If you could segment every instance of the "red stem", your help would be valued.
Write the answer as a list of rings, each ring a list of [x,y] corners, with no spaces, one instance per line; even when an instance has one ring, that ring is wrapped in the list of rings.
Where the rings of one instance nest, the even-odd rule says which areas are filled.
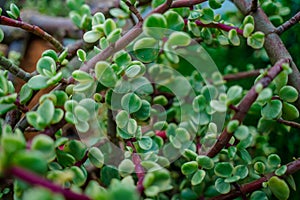
[[[64,48],[60,42],[58,41],[52,36],[40,28],[40,27],[26,23],[26,22],[15,20],[4,16],[0,16],[0,24],[9,26],[21,28],[38,36],[49,42],[60,52],[64,50]]]
[[[19,167],[11,167],[9,171],[13,176],[33,185],[36,185],[44,187],[50,190],[55,193],[59,193],[63,195],[67,200],[90,200],[90,198],[88,196],[81,194],[76,193],[70,190],[66,189],[63,188],[58,185],[55,184],[46,179],[41,177],[36,174],[26,170]]]
[[[135,173],[136,173],[138,178],[137,185],[137,190],[141,195],[144,190],[143,182],[145,175],[145,171],[141,164],[141,160],[138,154],[136,153],[135,152],[132,156],[132,160],[135,165]]]
[[[193,22],[195,22],[197,26],[206,27],[213,28],[217,28],[225,31],[228,32],[233,29],[235,29],[236,30],[238,34],[243,35],[243,30],[238,28],[239,27],[236,27],[220,23],[215,23],[205,24],[200,21],[200,20],[196,20]],[[187,21],[186,22],[187,24]]]

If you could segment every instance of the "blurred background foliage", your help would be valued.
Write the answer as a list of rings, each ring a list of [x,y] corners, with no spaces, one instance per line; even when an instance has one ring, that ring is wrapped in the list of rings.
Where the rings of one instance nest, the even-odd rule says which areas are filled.
[[[203,45],[217,65],[219,69],[223,74],[254,69],[264,68],[270,64],[269,60],[264,50],[254,50],[245,44],[245,40],[241,39],[241,45],[237,47],[233,46],[217,46],[213,43],[208,45],[203,43]],[[286,163],[293,159],[293,157],[299,157],[300,153],[300,137],[299,130],[292,128],[289,132],[287,129],[278,127],[271,131],[269,135],[266,136],[262,139],[269,140],[270,144],[274,147],[282,159],[282,163]],[[1,7],[8,8],[10,3],[15,3],[23,9],[33,9],[46,15],[55,16],[68,16],[68,10],[64,0],[15,0],[7,1],[1,0],[0,3]],[[283,33],[281,37],[284,43],[291,54],[297,66],[300,67],[300,26],[298,25]],[[242,14],[236,12],[237,8],[228,0],[221,9],[216,10],[216,12],[220,13],[223,19],[231,21],[235,26],[239,26],[243,19]],[[282,16],[283,21],[287,21],[300,10],[300,0],[277,0],[284,6],[290,8],[290,12],[287,16]],[[237,81],[228,82],[228,86],[233,85],[237,83],[245,88],[250,88],[253,84],[255,77]],[[250,115],[245,121],[246,124],[257,124],[258,119]],[[185,65],[181,63],[177,66],[179,71],[183,72],[185,74],[192,73],[186,71]],[[293,176],[299,188],[300,182],[300,171]],[[299,199],[299,193],[298,195],[294,192],[290,199]],[[184,66],[185,69],[180,69],[180,66]],[[91,0],[86,3],[93,3]],[[261,0],[260,3],[264,2],[266,0]]]

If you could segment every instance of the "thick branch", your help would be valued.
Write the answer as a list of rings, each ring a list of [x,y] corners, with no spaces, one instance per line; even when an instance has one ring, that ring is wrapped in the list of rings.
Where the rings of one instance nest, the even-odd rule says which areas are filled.
[[[227,194],[220,195],[212,198],[209,200],[229,200],[234,199],[242,195],[243,194],[245,194],[253,192],[262,188],[263,181],[264,182],[265,182],[275,174],[273,173],[266,175],[263,177],[250,183],[245,184],[241,186],[240,186],[239,190],[235,189],[236,190],[233,190]],[[293,174],[294,173],[300,170],[300,159],[298,159],[288,164],[287,165],[287,170],[284,176]]]
[[[272,24],[269,19],[261,8],[258,8],[256,11],[251,14],[254,18],[255,22],[255,28],[257,31],[261,31],[266,34],[265,38],[265,42],[264,46],[272,64],[283,58],[288,58],[291,60],[290,65],[293,71],[294,72],[289,75],[289,85],[293,86],[294,87],[300,92],[300,75],[299,71],[297,67],[293,61],[291,55],[290,55],[282,41],[276,32],[276,29]],[[241,12],[245,15],[249,14],[251,6],[251,2],[244,0],[233,0],[233,1],[237,7],[241,10]],[[300,100],[298,99],[296,103],[297,108],[300,109]]]
[[[289,62],[289,60],[287,59],[280,59],[267,73],[267,74],[252,87],[240,103],[238,107],[238,111],[234,114],[231,120],[238,120],[240,124],[244,119],[248,111],[258,96],[258,94],[256,91],[256,87],[259,83],[260,84],[264,87],[263,88],[267,87],[276,76],[283,70],[282,65],[283,64]],[[212,157],[216,156],[223,148],[223,147],[227,145],[230,140],[232,136],[232,133],[228,133],[226,128],[225,128],[219,137],[217,141],[207,154],[207,156]]]
[[[30,73],[24,71],[24,70],[20,68],[8,59],[2,56],[0,56],[0,67],[1,67],[17,77],[27,82],[32,76]]]
[[[59,52],[63,51],[64,48],[62,44],[49,34],[37,26],[29,24],[28,23],[12,19],[4,16],[0,16],[0,24],[9,26],[16,27],[23,29],[36,35],[51,43]]]
[[[280,35],[281,34],[285,31],[292,27],[293,26],[300,21],[300,12],[299,12],[290,19],[280,26],[276,28],[276,33]]]
[[[12,167],[9,171],[12,175],[30,184],[44,187],[52,191],[53,192],[62,194],[67,200],[79,200],[77,199],[84,200],[90,200],[90,198],[89,197],[82,194],[76,193],[70,190],[66,189],[63,188],[57,185],[56,185],[48,180],[43,178],[43,177],[38,176],[38,175],[26,170],[18,167]]]

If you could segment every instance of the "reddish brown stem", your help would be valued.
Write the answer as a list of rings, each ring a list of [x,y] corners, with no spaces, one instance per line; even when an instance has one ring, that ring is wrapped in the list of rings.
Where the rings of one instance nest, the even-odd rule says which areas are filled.
[[[0,24],[9,26],[13,27],[17,27],[32,33],[38,36],[51,43],[56,49],[56,50],[60,52],[64,50],[64,48],[62,44],[49,34],[37,26],[29,24],[25,22],[12,19],[4,16],[0,16]]]
[[[284,124],[291,127],[295,128],[300,129],[300,124],[296,122],[284,120],[285,119],[279,119],[276,121],[282,124]]]
[[[244,119],[248,111],[258,96],[258,94],[256,91],[256,87],[259,83],[260,84],[264,87],[263,88],[267,87],[276,76],[283,70],[282,65],[282,64],[287,63],[290,61],[287,59],[281,59],[271,68],[269,70],[265,76],[252,87],[246,95],[241,102],[238,107],[238,110],[234,115],[231,120],[238,120],[240,124]],[[207,156],[212,157],[216,156],[228,143],[232,137],[232,133],[228,133],[226,128],[225,128],[219,137],[217,141],[207,154]]]
[[[141,160],[138,154],[136,153],[135,152],[132,156],[132,160],[135,165],[135,173],[136,173],[138,178],[137,185],[137,190],[141,195],[144,190],[143,182],[145,175],[145,171],[141,164]]]
[[[290,19],[280,26],[276,28],[276,33],[278,34],[282,34],[282,33],[290,28],[296,24],[300,21],[300,12],[299,12]]]
[[[34,185],[41,186],[50,190],[53,192],[62,194],[67,200],[79,200],[77,199],[84,200],[89,200],[91,199],[87,196],[82,194],[76,193],[70,190],[62,188],[61,186],[57,185],[42,177],[32,172],[19,167],[11,167],[9,171],[12,175],[30,184]]]
[[[250,71],[236,73],[232,74],[228,74],[223,76],[223,79],[227,81],[232,81],[239,80],[252,77],[256,77],[261,74],[260,73],[261,69],[258,69]]]

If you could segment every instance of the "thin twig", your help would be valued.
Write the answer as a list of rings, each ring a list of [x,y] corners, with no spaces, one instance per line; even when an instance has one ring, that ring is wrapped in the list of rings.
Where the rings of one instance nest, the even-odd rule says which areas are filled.
[[[277,122],[281,123],[294,128],[300,129],[300,124],[296,122],[292,121],[290,121],[282,119],[277,119]]]
[[[25,22],[12,19],[4,16],[0,16],[0,24],[8,26],[17,27],[23,29],[36,35],[51,43],[57,50],[57,51],[62,52],[64,49],[63,45],[52,36],[37,26],[29,24]]]
[[[8,59],[2,56],[0,56],[0,67],[1,67],[17,77],[27,82],[32,76],[31,74],[25,71],[16,65]]]
[[[238,110],[233,116],[231,120],[238,120],[240,124],[244,119],[246,117],[247,113],[251,106],[257,98],[258,97],[258,93],[256,91],[256,87],[259,83],[260,84],[264,87],[263,88],[267,87],[276,76],[283,70],[282,65],[289,62],[289,59],[280,59],[274,66],[268,70],[267,74],[254,85],[249,91],[238,106]],[[228,143],[233,135],[233,134],[228,132],[226,127],[219,137],[217,141],[207,154],[207,156],[212,157],[216,156]]]
[[[238,189],[235,189],[226,194],[223,194],[212,198],[209,200],[229,200],[234,199],[240,196],[242,195],[240,194],[247,194],[253,192],[262,188],[264,182],[268,181],[268,179],[275,175],[274,173],[270,173],[257,180],[254,181],[243,185],[237,190]],[[290,175],[300,170],[300,159],[298,159],[294,161],[287,164],[287,170],[284,176]]]
[[[242,30],[237,27],[232,26],[220,23],[213,23],[205,24],[200,21],[200,20],[196,20],[193,22],[195,22],[197,26],[206,27],[213,28],[217,28],[225,31],[228,32],[233,29],[235,29],[236,30],[238,34],[243,35],[243,30]],[[188,21],[187,19],[186,19],[185,20],[186,25]]]
[[[261,74],[261,69],[257,69],[255,70],[254,70],[243,72],[236,73],[232,74],[228,74],[223,76],[223,79],[227,81],[232,81],[239,80],[252,77],[256,77]]]
[[[87,196],[82,194],[76,193],[71,190],[65,189],[60,186],[55,184],[44,178],[30,171],[23,169],[19,167],[13,167],[9,169],[9,173],[10,173],[17,178],[18,178],[30,184],[35,185],[41,186],[46,188],[52,191],[53,192],[62,194],[67,200],[79,200],[77,199],[84,200],[89,200],[91,199]]]
[[[141,23],[143,21],[143,19],[140,13],[134,5],[133,5],[127,0],[126,2],[125,0],[125,4],[129,7],[129,9],[137,18]]]
[[[299,12],[283,24],[276,28],[276,33],[280,35],[281,34],[285,31],[287,30],[296,24],[300,21],[300,10]]]

